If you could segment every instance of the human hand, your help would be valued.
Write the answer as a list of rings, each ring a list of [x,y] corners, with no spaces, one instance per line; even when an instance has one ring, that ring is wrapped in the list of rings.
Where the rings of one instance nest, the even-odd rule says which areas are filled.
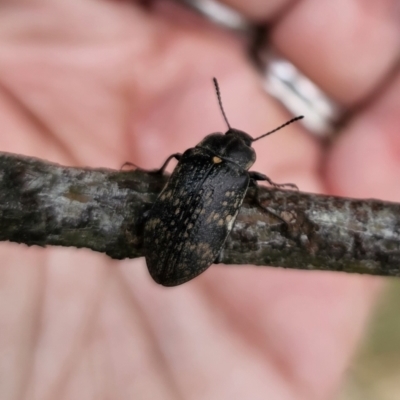
[[[335,392],[362,331],[378,286],[377,279],[334,273],[291,271],[264,268],[214,266],[189,283],[170,290],[159,286],[150,280],[143,260],[114,262],[102,255],[75,249],[40,249],[1,243],[0,332],[0,399],[53,399],[118,398],[183,399],[326,399]],[[150,13],[127,1],[85,0],[78,1],[4,0],[0,6],[0,118],[2,125],[1,150],[35,156],[68,165],[117,168],[128,160],[147,168],[157,168],[169,154],[194,146],[208,133],[225,130],[211,82],[212,75],[219,79],[225,109],[231,124],[255,137],[289,119],[284,110],[260,90],[257,78],[239,44],[225,33],[185,13],[171,3],[161,3]],[[368,106],[358,111],[327,152],[297,124],[255,144],[258,160],[254,169],[265,173],[277,182],[295,182],[302,190],[399,200],[399,137],[400,75],[396,70],[387,86],[382,86],[399,56],[399,24],[389,2],[370,3],[303,0],[288,8],[273,30],[273,43],[332,96],[351,109],[381,87],[383,92],[373,96]],[[254,18],[268,19],[285,1],[238,3],[230,3]]]

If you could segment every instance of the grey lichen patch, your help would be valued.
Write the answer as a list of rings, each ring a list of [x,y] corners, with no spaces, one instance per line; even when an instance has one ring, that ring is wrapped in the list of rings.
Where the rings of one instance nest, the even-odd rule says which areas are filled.
[[[305,234],[301,234],[300,236],[300,240],[303,246],[304,246],[308,245],[310,241],[309,240],[307,235]]]

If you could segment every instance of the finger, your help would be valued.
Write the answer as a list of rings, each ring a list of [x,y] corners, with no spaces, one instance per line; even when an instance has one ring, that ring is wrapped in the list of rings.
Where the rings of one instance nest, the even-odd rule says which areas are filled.
[[[342,104],[352,105],[370,94],[382,81],[399,58],[400,40],[400,2],[389,0],[377,2],[360,2],[356,0],[343,0],[334,2],[314,0],[303,0],[296,2],[281,0],[270,1],[254,0],[247,2],[236,0],[224,0],[227,4],[240,11],[254,20],[267,21],[278,15],[279,19],[272,30],[272,44],[298,66],[302,71]]]
[[[271,0],[267,1],[259,0],[249,0],[245,2],[238,0],[224,0],[223,2],[247,16],[253,21],[257,21],[264,22],[270,20],[281,12],[290,7],[294,0]]]
[[[372,197],[396,201],[400,201],[400,187],[399,183],[400,169],[400,137],[399,133],[400,119],[400,71],[395,78],[383,93],[373,103],[358,114],[344,130],[332,148],[327,163],[326,177],[331,191],[342,195],[360,197]]]
[[[400,19],[399,2],[388,0],[377,2],[362,2],[354,0],[342,0],[333,2],[326,0],[304,0],[295,4],[287,13],[277,25],[272,34],[272,40],[275,47],[281,51],[307,75],[328,93],[344,105],[352,105],[364,98],[377,88],[393,68],[399,57],[400,41]]]

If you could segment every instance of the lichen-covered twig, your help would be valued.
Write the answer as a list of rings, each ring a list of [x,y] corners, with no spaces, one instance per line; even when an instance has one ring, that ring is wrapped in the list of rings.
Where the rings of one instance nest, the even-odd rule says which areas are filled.
[[[52,245],[82,247],[105,253],[115,259],[142,257],[142,235],[146,212],[166,182],[167,176],[140,170],[125,171],[98,169],[64,167],[37,159],[12,154],[0,153],[0,240],[42,246]],[[254,201],[254,194],[250,189],[233,229],[220,256],[220,262],[230,264],[245,264],[277,266],[302,269],[342,271],[392,276],[400,276],[400,204],[376,200],[360,200],[290,191],[284,191],[263,187],[259,191],[260,204]]]

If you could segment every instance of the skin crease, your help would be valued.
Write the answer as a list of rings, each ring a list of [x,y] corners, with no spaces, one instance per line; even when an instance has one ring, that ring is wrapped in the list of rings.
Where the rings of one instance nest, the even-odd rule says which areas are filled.
[[[41,249],[0,243],[0,399],[102,399],[329,399],[337,393],[354,350],[362,337],[381,279],[333,273],[302,272],[263,268],[213,266],[200,277],[180,287],[167,289],[152,283],[143,260],[115,262],[102,255],[83,250],[55,248]],[[225,109],[232,126],[257,136],[288,120],[289,115],[261,91],[257,77],[235,39],[166,2],[148,14],[135,3],[121,0],[3,0],[0,4],[0,150],[30,155],[69,165],[118,168],[126,159],[147,168],[159,167],[168,155],[195,145],[208,133],[226,130],[217,105],[211,77],[219,78]],[[303,190],[400,201],[398,178],[400,171],[400,142],[398,138],[400,98],[400,75],[397,70],[377,95],[372,95],[388,77],[399,56],[399,14],[394,12],[395,2],[364,2],[352,0],[337,2],[306,0],[292,3],[275,1],[270,8],[255,0],[241,10],[266,21],[285,7],[273,30],[273,43],[343,104],[354,105],[371,96],[368,105],[358,110],[327,151],[297,124],[254,144],[258,159],[252,170],[263,172],[278,182],[294,182]],[[338,43],[335,29],[320,29],[323,20],[347,30]],[[374,39],[368,47],[363,32],[374,32]]]

